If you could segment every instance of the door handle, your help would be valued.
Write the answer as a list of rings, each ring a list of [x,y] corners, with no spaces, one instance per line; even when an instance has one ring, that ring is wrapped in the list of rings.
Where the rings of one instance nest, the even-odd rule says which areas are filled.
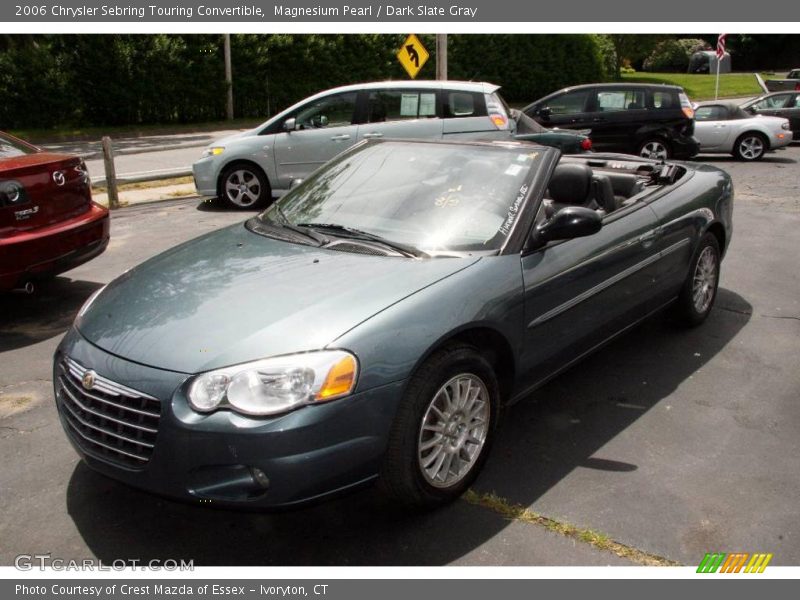
[[[655,229],[648,231],[638,237],[638,241],[645,247],[649,247],[656,240],[660,233],[660,229]]]
[[[363,136],[364,139],[382,138],[384,134],[382,133],[376,132],[373,132],[369,133],[365,133]]]
[[[594,118],[593,117],[592,122],[603,122],[606,120],[603,118]]]
[[[340,141],[349,140],[351,136],[348,134],[339,134],[341,135],[336,135],[329,138],[333,141]]]

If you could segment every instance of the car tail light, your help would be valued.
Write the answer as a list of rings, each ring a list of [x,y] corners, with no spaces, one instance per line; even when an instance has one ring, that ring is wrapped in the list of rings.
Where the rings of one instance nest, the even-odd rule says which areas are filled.
[[[586,151],[590,151],[592,148],[592,142],[590,138],[585,138],[580,142],[580,146],[582,150]]]
[[[691,103],[685,93],[681,92],[679,95],[680,102],[683,114],[688,118],[693,119],[695,114]]]
[[[796,83],[798,84],[795,84],[795,91],[800,91],[800,83]]]
[[[490,113],[489,117],[491,121],[497,128],[502,130],[508,128],[508,120],[506,116],[502,114],[498,113]]]

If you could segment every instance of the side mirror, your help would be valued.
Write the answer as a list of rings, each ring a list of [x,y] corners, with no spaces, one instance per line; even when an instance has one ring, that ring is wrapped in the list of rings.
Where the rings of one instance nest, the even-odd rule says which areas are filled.
[[[754,104],[753,106],[747,107],[745,110],[750,113],[753,114],[757,114],[758,110],[758,109]]]
[[[552,114],[552,110],[548,107],[546,106],[539,109],[538,109],[537,113],[541,118],[545,119],[549,119]]]
[[[602,228],[602,216],[596,211],[585,207],[569,206],[560,210],[548,220],[535,228],[531,235],[530,247],[539,247],[550,241],[569,239],[588,236],[596,233]]]
[[[296,129],[296,119],[294,118],[290,118],[283,122],[283,130],[289,132],[295,131]]]

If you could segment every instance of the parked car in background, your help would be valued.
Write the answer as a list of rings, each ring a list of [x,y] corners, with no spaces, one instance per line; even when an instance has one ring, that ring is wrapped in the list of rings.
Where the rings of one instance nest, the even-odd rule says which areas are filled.
[[[230,207],[249,208],[266,204],[272,197],[288,190],[294,181],[303,179],[329,159],[362,140],[385,138],[426,139],[513,139],[517,124],[494,84],[450,81],[390,81],[345,86],[321,92],[297,103],[254,129],[218,140],[206,148],[201,159],[193,164],[195,184],[200,195],[221,197]],[[559,132],[555,134],[543,132],[525,133],[528,141],[555,145],[567,152],[580,152],[587,143],[584,133]]]
[[[784,79],[770,79],[765,81],[766,89],[771,92],[787,90],[800,91],[800,68],[796,68],[791,70]]]
[[[791,130],[795,141],[800,140],[800,92],[776,92],[763,95],[742,104],[742,108],[753,114],[781,117],[789,120]]]
[[[694,114],[691,103],[681,87],[675,86],[642,84],[606,83],[583,85],[562,89],[534,102],[523,109],[524,113],[544,126],[574,129],[590,129],[594,151],[631,153],[655,159],[678,158],[691,158],[698,152],[699,144],[693,136]]]
[[[15,290],[33,291],[34,282],[38,279],[55,275],[85,262],[102,253],[109,242],[109,215],[106,209],[92,201],[89,177],[83,160],[76,156],[48,153],[11,135],[0,133],[0,292]]]
[[[793,139],[788,119],[778,117],[755,115],[743,109],[737,103],[713,101],[700,103],[695,106],[695,135],[700,142],[700,153],[729,153],[741,160],[749,161],[760,160],[767,152],[789,145]]]
[[[517,141],[524,141],[559,148],[563,154],[578,154],[592,151],[593,145],[591,138],[591,130],[587,129],[578,130],[562,129],[557,128],[549,129],[541,125],[521,111],[514,109],[509,109],[516,124],[516,130],[513,137]]]
[[[454,500],[468,488],[485,462],[503,405],[513,403],[642,319],[670,304],[688,325],[701,324],[714,306],[722,259],[731,239],[733,189],[730,177],[718,168],[612,155],[563,156],[556,148],[509,142],[371,140],[340,154],[257,216],[180,245],[126,272],[88,300],[53,357],[56,409],[68,438],[89,467],[139,488],[207,506],[271,507],[296,505],[374,481],[403,504],[428,507]]]

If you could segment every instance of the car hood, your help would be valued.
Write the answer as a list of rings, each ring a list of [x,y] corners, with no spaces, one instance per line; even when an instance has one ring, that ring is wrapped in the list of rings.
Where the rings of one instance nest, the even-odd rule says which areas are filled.
[[[416,260],[404,258],[367,256],[285,242],[254,234],[240,224],[195,239],[157,256],[119,277],[105,288],[75,322],[80,333],[93,344],[110,353],[141,364],[184,373],[193,373],[271,356],[324,348],[350,329],[384,309],[410,295],[479,261],[477,257]]]
[[[214,140],[208,147],[213,147],[224,146],[227,144],[242,138],[251,137],[258,134],[259,128],[242,131]]]

